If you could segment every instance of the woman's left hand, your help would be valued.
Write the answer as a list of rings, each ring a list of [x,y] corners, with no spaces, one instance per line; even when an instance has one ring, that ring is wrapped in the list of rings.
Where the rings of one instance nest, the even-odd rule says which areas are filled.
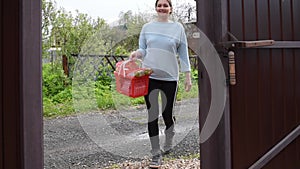
[[[185,77],[186,75],[185,81],[184,85],[185,83],[185,91],[188,92],[190,91],[192,85],[191,80],[190,72],[186,72],[186,73]]]

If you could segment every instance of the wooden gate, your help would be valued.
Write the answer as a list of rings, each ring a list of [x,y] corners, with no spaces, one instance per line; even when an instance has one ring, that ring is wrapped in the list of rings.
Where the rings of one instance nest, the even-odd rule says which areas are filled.
[[[236,83],[228,84],[228,99],[222,120],[213,136],[206,142],[200,145],[201,169],[215,169],[231,168],[236,169],[253,168],[280,169],[284,168],[289,169],[300,168],[300,70],[300,0],[213,0],[209,1],[203,0],[198,0],[197,6],[198,14],[197,26],[206,33],[217,49],[224,64],[228,79],[230,72],[235,74]],[[205,70],[200,66],[199,70],[203,77],[199,79],[200,93],[200,98],[210,98],[210,92],[207,88],[209,81]],[[200,100],[200,129],[206,120],[208,105]],[[234,58],[230,62],[235,64],[229,69],[228,51],[234,52]]]
[[[0,169],[43,169],[43,129],[42,106],[42,92],[41,51],[41,0],[13,0],[11,1],[1,1],[0,6],[0,84]]]

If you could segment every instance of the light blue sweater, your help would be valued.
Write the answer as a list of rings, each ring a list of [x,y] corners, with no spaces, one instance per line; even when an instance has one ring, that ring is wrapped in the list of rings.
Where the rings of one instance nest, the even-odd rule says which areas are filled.
[[[138,51],[142,54],[143,63],[143,67],[150,68],[154,71],[149,78],[160,80],[171,81],[179,81],[179,70],[178,57],[179,60],[181,72],[187,72],[191,70],[189,58],[188,53],[188,49],[187,40],[184,28],[180,23],[171,21],[169,22],[150,22],[144,25],[141,31],[139,39],[139,47]]]

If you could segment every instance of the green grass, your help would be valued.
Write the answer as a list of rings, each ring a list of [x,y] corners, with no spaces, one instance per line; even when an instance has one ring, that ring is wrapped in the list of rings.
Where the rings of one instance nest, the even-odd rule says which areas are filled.
[[[140,105],[144,104],[144,97],[133,98],[123,95],[119,93],[115,90],[115,83],[113,80],[110,84],[106,85],[100,84],[93,82],[88,83],[82,86],[80,85],[73,85],[73,87],[69,87],[64,91],[62,91],[58,97],[54,97],[50,98],[44,97],[43,100],[44,117],[50,118],[53,117],[62,117],[75,114],[101,110],[111,110],[121,108],[129,108]],[[181,75],[179,83],[177,97],[177,101],[183,100],[191,98],[198,98],[198,90],[197,79],[192,79],[192,87],[189,92],[185,92],[184,89],[183,75]]]

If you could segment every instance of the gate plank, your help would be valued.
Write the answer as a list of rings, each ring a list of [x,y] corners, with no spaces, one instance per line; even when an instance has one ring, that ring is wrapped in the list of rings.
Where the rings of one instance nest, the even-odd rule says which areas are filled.
[[[295,87],[296,89],[295,82],[295,66],[296,64],[294,59],[295,55],[293,55],[293,50],[289,49],[283,49],[284,61],[283,59],[284,69],[283,71],[284,77],[283,81],[285,81],[284,92],[284,129],[285,133],[289,133],[296,125],[297,127],[297,122],[296,113],[294,113],[295,108],[296,104],[294,103],[295,97]],[[292,13],[292,0],[284,0],[281,5],[282,11],[282,40],[290,41],[295,39],[293,37],[294,32],[292,24],[293,20],[290,18],[293,18]],[[296,144],[290,144],[288,148],[285,149],[282,154],[284,161],[284,168],[294,168],[294,162],[297,161],[297,157],[293,155],[297,153]]]
[[[236,72],[237,84],[233,87],[230,88],[231,120],[231,130],[232,136],[231,134],[232,150],[232,166],[234,169],[243,168],[247,167],[242,165],[246,163],[246,158],[241,156],[240,154],[244,154],[245,150],[244,149],[244,145],[246,145],[246,139],[244,136],[244,128],[246,127],[244,122],[246,119],[243,108],[243,105],[235,104],[241,101],[243,104],[245,99],[244,90],[244,76],[240,73],[244,71],[242,64],[244,61],[244,57],[238,57],[242,55],[242,51],[236,49],[235,53],[236,63]],[[244,40],[243,31],[243,17],[242,12],[243,2],[239,0],[229,0],[229,32],[235,36],[239,40]],[[232,41],[237,39],[231,38]]]
[[[245,97],[245,104],[244,109],[246,116],[246,120],[245,122],[247,127],[244,128],[245,131],[244,134],[246,138],[246,155],[247,153],[246,160],[246,164],[250,164],[255,162],[256,158],[258,155],[259,135],[259,123],[260,119],[258,119],[259,115],[258,106],[259,105],[258,100],[258,82],[257,77],[259,77],[259,73],[257,67],[259,57],[256,49],[245,49],[242,57],[245,57],[245,62],[242,64],[244,68],[243,75],[245,78],[245,91],[244,89]],[[248,0],[244,2],[243,10],[244,20],[244,29],[243,31],[245,40],[251,40],[255,41],[257,38],[257,25],[256,4],[256,0]]]
[[[259,73],[258,80],[258,94],[259,94],[258,98],[259,102],[258,109],[259,113],[258,120],[259,118],[259,145],[258,147],[260,156],[265,152],[270,149],[273,143],[271,139],[273,134],[269,131],[272,131],[272,123],[270,119],[271,105],[271,101],[270,97],[271,93],[271,88],[270,90],[271,82],[268,80],[264,80],[269,78],[271,74],[271,66],[270,62],[271,58],[269,48],[264,50],[258,50],[259,63],[258,64]],[[269,33],[270,35],[269,29],[270,25],[269,20],[268,0],[258,0],[257,3],[257,21],[258,39],[270,39]]]

